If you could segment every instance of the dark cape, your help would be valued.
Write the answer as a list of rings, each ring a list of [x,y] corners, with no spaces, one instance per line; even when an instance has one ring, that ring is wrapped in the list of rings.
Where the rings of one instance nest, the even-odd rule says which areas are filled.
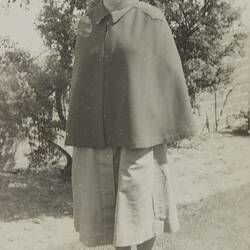
[[[171,30],[162,12],[157,8],[145,3],[135,0],[131,0],[129,5],[120,10],[114,11],[110,15],[101,3],[84,16],[80,22],[78,29],[72,79],[72,85],[67,124],[65,145],[84,147],[94,147],[103,148],[108,146],[138,148],[148,147],[165,142],[172,142],[193,136],[197,133],[181,61]]]

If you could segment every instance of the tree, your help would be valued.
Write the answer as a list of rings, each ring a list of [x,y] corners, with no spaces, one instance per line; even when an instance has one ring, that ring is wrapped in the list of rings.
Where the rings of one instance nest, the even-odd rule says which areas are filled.
[[[230,32],[232,27],[237,24],[240,16],[240,11],[234,8],[225,0],[144,0],[162,9],[173,32],[174,36],[182,61],[192,105],[194,108],[196,105],[196,95],[205,89],[213,90],[228,83],[230,75],[234,69],[231,65],[225,62],[226,57],[242,53],[243,43],[246,35],[243,33],[236,33],[226,45],[222,43],[224,36]],[[98,0],[43,0],[44,4],[36,24],[46,45],[50,50],[51,55],[46,62],[45,66],[52,96],[54,100],[52,104],[58,114],[59,120],[55,126],[62,134],[65,129],[67,106],[69,95],[73,56],[75,41],[75,27],[80,13],[96,4]],[[47,135],[53,127],[44,132],[44,139]],[[19,0],[19,2],[27,3],[27,0]],[[70,159],[68,155],[69,164],[70,166]]]
[[[57,145],[55,141],[59,135],[58,133],[60,120],[54,116],[54,87],[52,83],[54,72],[52,76],[49,67],[41,67],[34,63],[34,58],[28,53],[18,48],[7,39],[2,39],[2,46],[5,50],[1,50],[0,65],[0,102],[1,106],[0,115],[0,131],[1,135],[0,146],[0,152],[3,157],[3,161],[7,160],[10,155],[9,150],[14,146],[17,139],[28,137],[31,149],[30,160],[31,166],[39,167],[45,165],[52,157],[56,161],[63,154],[67,155],[64,149]],[[50,66],[53,56],[48,57],[46,65]]]
[[[7,39],[2,38],[0,46],[0,107],[1,105],[0,114],[0,150],[3,161],[8,159],[9,151],[12,147],[16,138],[21,137],[25,134],[25,125],[23,122],[27,115],[32,113],[31,107],[33,107],[34,99],[34,94],[27,82],[27,77],[29,65],[29,54],[15,48],[15,44],[12,43]]]
[[[157,6],[163,10],[174,34],[175,39],[182,61],[192,104],[194,107],[196,98],[196,94],[205,89],[213,89],[229,82],[229,78],[234,69],[231,65],[225,62],[225,58],[241,52],[246,34],[240,32],[234,35],[228,44],[222,44],[223,38],[226,34],[230,33],[232,26],[236,24],[240,16],[240,11],[233,8],[226,0],[151,0],[150,3]],[[73,30],[74,25],[77,19],[75,13],[85,8],[89,3],[94,4],[98,1],[82,1],[72,0],[58,1],[50,0],[45,4],[39,20],[38,27],[47,45],[57,51],[60,58],[62,67],[67,71],[65,81],[70,82],[69,78],[71,70],[72,54],[74,48],[75,36]],[[65,88],[61,83],[60,88]]]

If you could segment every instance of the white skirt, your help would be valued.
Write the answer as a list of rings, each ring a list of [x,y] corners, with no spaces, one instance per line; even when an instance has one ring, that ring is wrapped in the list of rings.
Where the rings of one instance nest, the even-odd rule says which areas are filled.
[[[169,233],[178,231],[180,227],[176,204],[169,166],[167,161],[165,144],[160,144],[153,147],[133,149],[131,148],[113,148],[109,147],[104,149],[73,147],[73,154],[72,177],[73,199],[73,212],[75,229],[80,233],[80,240],[85,246],[90,247],[112,244],[117,247],[131,246],[139,244],[155,236],[165,233]]]

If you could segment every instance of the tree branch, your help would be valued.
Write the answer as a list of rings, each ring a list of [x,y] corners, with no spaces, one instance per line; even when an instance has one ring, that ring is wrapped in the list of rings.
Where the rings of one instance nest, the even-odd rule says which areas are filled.
[[[56,103],[56,109],[59,117],[62,123],[62,129],[65,130],[66,128],[66,119],[63,113],[63,109],[62,102],[61,97],[62,99],[63,90],[59,88],[57,88],[55,93]]]
[[[49,139],[46,139],[48,143],[52,145],[56,148],[66,157],[67,161],[67,162],[64,168],[63,173],[67,175],[68,177],[70,174],[71,169],[72,165],[72,158],[70,154],[62,147],[56,143]]]

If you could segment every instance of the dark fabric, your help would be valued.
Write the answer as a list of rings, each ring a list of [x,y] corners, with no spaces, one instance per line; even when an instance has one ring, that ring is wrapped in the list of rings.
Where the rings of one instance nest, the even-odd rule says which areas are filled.
[[[102,148],[109,146],[116,147],[122,147],[139,148],[148,147],[165,142],[171,142],[195,135],[197,131],[194,121],[181,61],[169,26],[161,10],[138,0],[130,0],[121,9],[115,10],[110,13],[104,8],[102,1],[94,8],[81,18],[78,27],[69,108],[67,121],[65,145]]]
[[[118,186],[118,177],[119,169],[120,159],[121,151],[121,147],[114,147],[113,149],[112,147],[113,161],[113,169],[115,178],[114,179],[115,193],[116,194],[117,194]],[[115,200],[116,202],[116,196],[115,194]]]

